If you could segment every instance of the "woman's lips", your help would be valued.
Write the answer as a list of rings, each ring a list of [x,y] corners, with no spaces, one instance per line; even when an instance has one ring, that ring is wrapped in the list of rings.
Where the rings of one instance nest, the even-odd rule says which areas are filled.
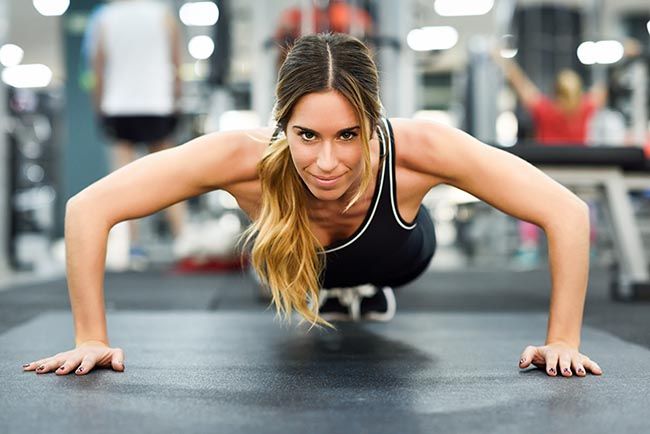
[[[311,176],[316,180],[318,184],[325,186],[331,186],[335,184],[340,179],[342,175],[337,177],[332,177],[322,178],[315,175]]]

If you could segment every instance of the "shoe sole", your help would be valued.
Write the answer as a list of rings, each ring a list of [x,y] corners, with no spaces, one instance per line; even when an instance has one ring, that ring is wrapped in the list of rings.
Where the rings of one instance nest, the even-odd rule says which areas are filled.
[[[396,310],[396,301],[393,290],[385,286],[382,290],[386,299],[387,304],[387,308],[386,312],[382,313],[371,312],[366,314],[361,317],[361,319],[366,320],[385,322],[389,321],[395,316]]]
[[[351,315],[341,312],[324,312],[319,314],[319,316],[326,321],[330,322],[335,321],[344,321],[349,322],[354,321]],[[322,297],[320,301],[321,302],[319,308],[323,306],[327,298],[333,297],[337,297],[340,290],[337,288],[325,289],[321,289]]]
[[[325,312],[319,315],[328,322],[334,321],[357,322],[364,320],[383,322],[388,322],[395,316],[396,310],[396,301],[393,290],[387,286],[381,289],[383,291],[387,304],[387,310],[383,313],[371,312],[361,316],[357,311],[357,319],[352,311],[352,315],[339,312]],[[349,307],[353,310],[353,306]],[[326,295],[329,296],[329,291]]]
[[[320,314],[320,317],[326,321],[331,322],[335,321],[344,322],[354,322],[354,321],[351,316],[343,313],[337,313],[330,312],[326,313]]]

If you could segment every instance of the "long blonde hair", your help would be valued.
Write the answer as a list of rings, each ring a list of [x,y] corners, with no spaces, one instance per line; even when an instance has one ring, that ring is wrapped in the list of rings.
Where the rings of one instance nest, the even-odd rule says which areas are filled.
[[[363,167],[358,190],[346,207],[345,212],[362,197],[372,178],[369,141],[375,128],[379,125],[382,110],[379,95],[379,86],[377,69],[368,49],[361,41],[349,35],[328,33],[300,37],[291,47],[279,71],[273,117],[277,123],[276,133],[258,165],[262,193],[260,214],[242,236],[245,244],[253,243],[250,255],[252,264],[262,283],[270,288],[277,315],[291,322],[291,314],[294,310],[313,325],[333,326],[318,315],[320,280],[321,273],[325,266],[325,252],[310,228],[307,205],[307,190],[294,165],[286,136],[286,129],[294,106],[301,97],[309,93],[335,90],[344,95],[353,107],[362,127],[360,133]]]
[[[557,74],[555,82],[555,92],[556,100],[559,106],[569,113],[575,112],[579,107],[581,103],[583,94],[583,87],[582,80],[578,74],[574,71],[569,69],[564,69]]]

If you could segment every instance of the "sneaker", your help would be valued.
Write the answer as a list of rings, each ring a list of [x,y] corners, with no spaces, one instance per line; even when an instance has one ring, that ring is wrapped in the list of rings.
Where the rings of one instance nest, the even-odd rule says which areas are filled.
[[[380,321],[384,322],[389,321],[393,318],[396,312],[396,301],[392,287],[374,288],[375,290],[373,295],[362,297],[360,304],[360,315],[362,319],[367,320]]]
[[[349,297],[345,297],[344,290],[349,294],[351,289],[345,288],[333,288],[331,289],[321,289],[319,293],[319,315],[325,320],[329,322],[334,321],[352,321],[353,319],[350,309],[350,301]],[[345,301],[348,304],[344,304]]]
[[[344,288],[321,289],[320,294],[320,302],[319,313],[326,321],[358,321],[362,319],[367,320],[384,321],[388,321],[393,318],[396,310],[396,304],[394,294],[392,288],[386,287],[379,289],[373,285],[369,284],[354,287]]]

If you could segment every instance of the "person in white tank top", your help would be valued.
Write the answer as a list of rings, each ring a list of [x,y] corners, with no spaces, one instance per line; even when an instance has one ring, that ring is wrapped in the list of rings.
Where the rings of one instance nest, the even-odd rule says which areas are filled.
[[[102,128],[110,143],[111,170],[115,170],[137,159],[135,145],[140,143],[146,144],[149,153],[173,147],[172,134],[177,122],[177,112],[181,86],[179,74],[181,52],[178,26],[175,16],[164,2],[153,0],[115,0],[104,6],[98,13],[94,26],[95,39],[92,59],[95,82],[93,103]],[[148,260],[143,246],[139,245],[138,227],[135,221],[129,221],[131,247],[130,252],[133,268],[141,268]],[[166,213],[173,235],[178,239],[182,232],[186,213],[185,203],[179,203],[167,209]]]
[[[174,65],[173,47],[172,38],[173,18],[165,4],[154,0],[123,0],[113,2],[105,7],[99,19],[100,43],[105,55],[103,92],[100,106],[103,113],[110,115],[168,115],[174,112],[174,83],[177,78],[178,62]]]

